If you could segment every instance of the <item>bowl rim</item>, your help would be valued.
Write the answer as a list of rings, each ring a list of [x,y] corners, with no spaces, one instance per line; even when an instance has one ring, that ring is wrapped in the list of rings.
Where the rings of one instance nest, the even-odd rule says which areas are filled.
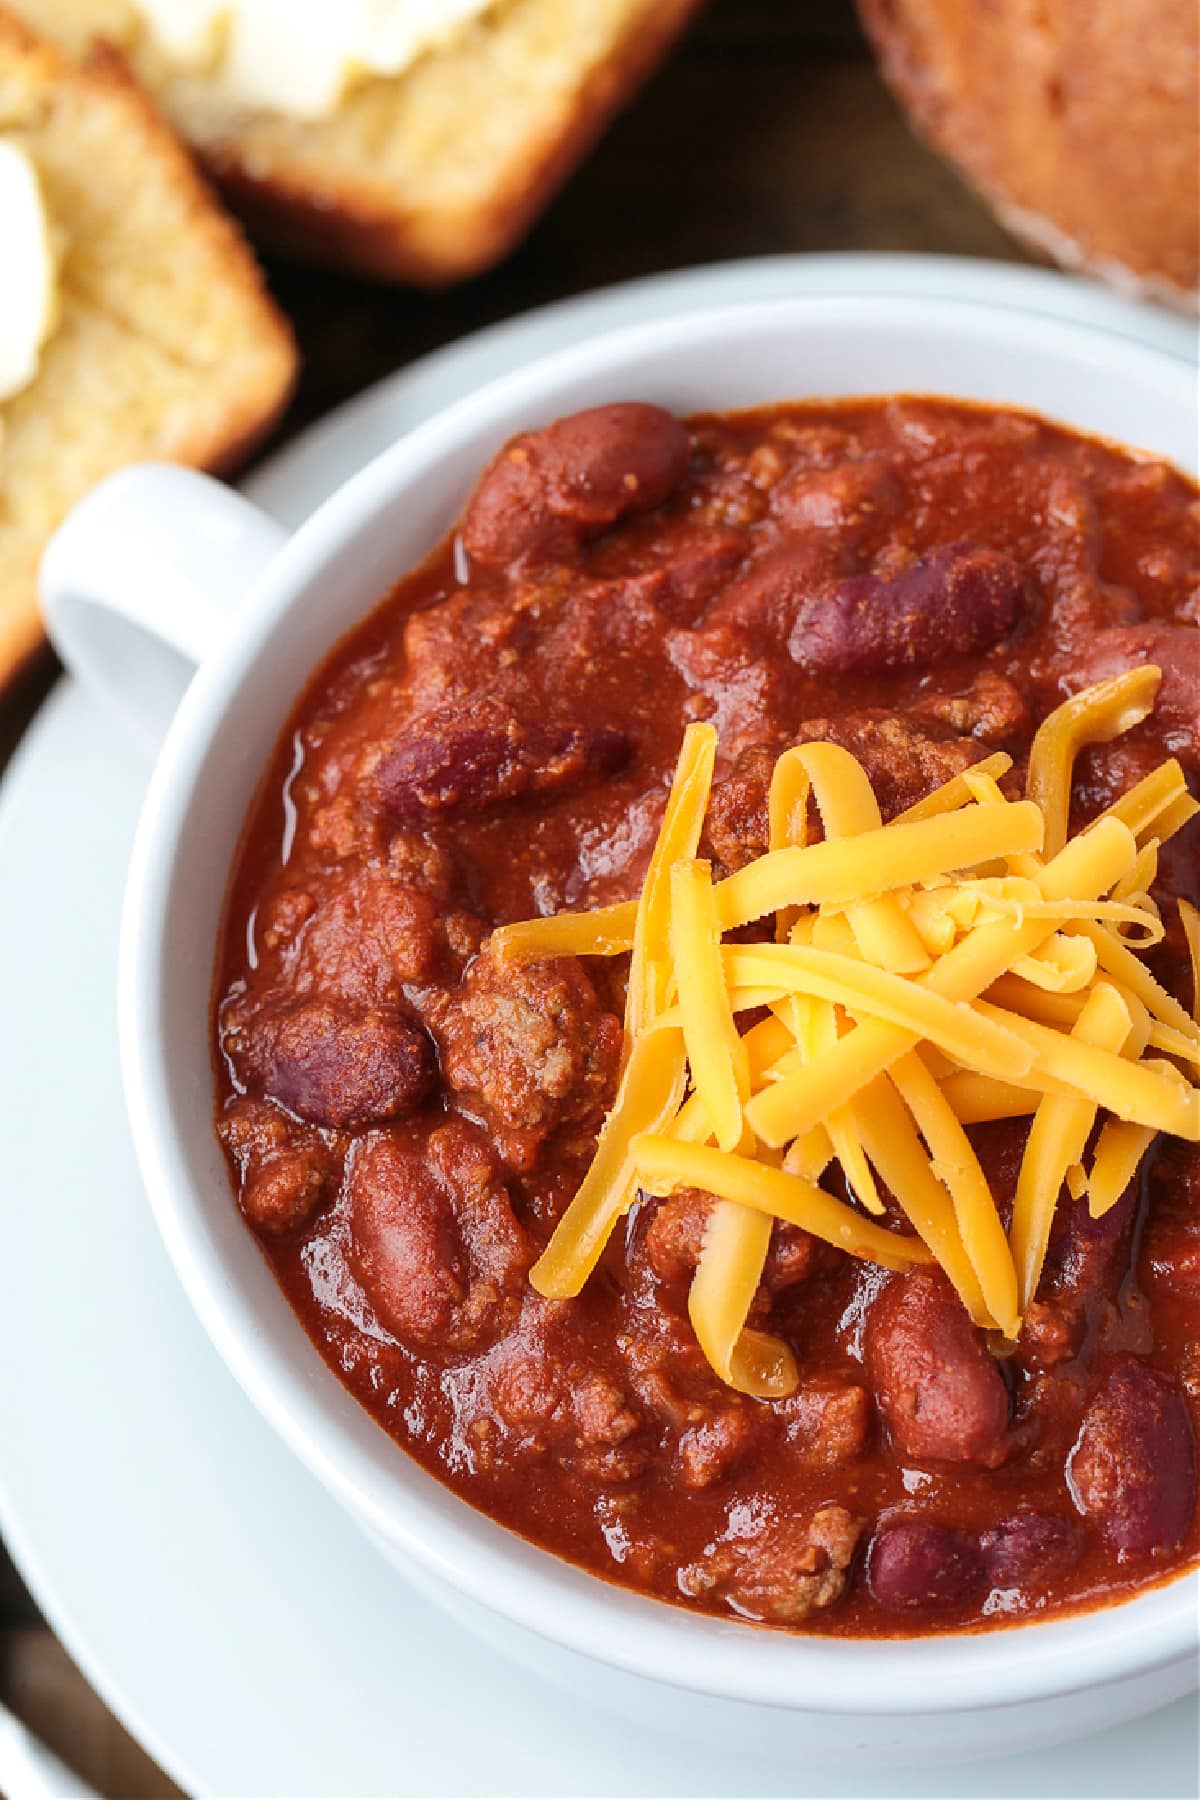
[[[1030,1701],[1098,1686],[1195,1658],[1200,1642],[1200,1570],[1192,1569],[1114,1605],[1006,1628],[915,1638],[848,1639],[780,1632],[700,1614],[619,1587],[529,1543],[458,1498],[397,1447],[353,1401],[354,1420],[329,1390],[347,1394],[305,1339],[307,1353],[328,1380],[287,1368],[241,1308],[200,1227],[201,1184],[184,1157],[157,1005],[170,924],[166,906],[169,871],[193,813],[194,790],[224,716],[236,706],[242,679],[308,585],[330,576],[372,518],[418,488],[438,461],[476,438],[518,404],[538,418],[538,401],[586,371],[618,374],[631,354],[685,342],[696,347],[738,330],[881,322],[950,331],[984,349],[1000,335],[1064,355],[1077,365],[1080,382],[1118,364],[1144,382],[1148,404],[1178,405],[1179,361],[1168,352],[1082,325],[973,301],[823,296],[719,306],[622,327],[498,377],[420,425],[374,458],[317,509],[273,559],[233,632],[198,672],[176,716],[150,782],[132,854],[121,932],[118,1013],[123,1079],[138,1160],[158,1227],[195,1312],[240,1385],[297,1456],[368,1531],[462,1593],[556,1644],[638,1676],[705,1695],[783,1708],[851,1715],[953,1712]]]

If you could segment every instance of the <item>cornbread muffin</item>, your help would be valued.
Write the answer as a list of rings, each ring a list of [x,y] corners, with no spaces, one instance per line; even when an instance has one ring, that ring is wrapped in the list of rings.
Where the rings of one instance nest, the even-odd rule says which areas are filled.
[[[1184,305],[1194,305],[1200,274],[1200,149],[1198,145],[1197,12],[1192,0],[1008,0],[997,6],[980,0],[859,0],[859,10],[887,79],[918,131],[960,167],[1016,235],[1068,267],[1085,269],[1117,285]]]

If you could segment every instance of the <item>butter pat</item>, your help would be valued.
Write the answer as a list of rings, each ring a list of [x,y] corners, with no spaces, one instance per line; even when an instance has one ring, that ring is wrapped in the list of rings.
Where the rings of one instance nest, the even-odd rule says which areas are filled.
[[[400,75],[423,55],[449,42],[464,24],[488,11],[494,0],[308,0],[299,22],[294,0],[134,0],[138,10],[161,52],[180,68],[202,72],[215,82],[233,104],[305,118],[320,118],[334,112],[354,82],[370,77]]]
[[[19,145],[0,136],[0,240],[4,245],[4,275],[0,283],[0,404],[26,388],[37,375],[41,349],[53,330],[57,316],[57,263],[52,232],[40,180],[32,160]]]

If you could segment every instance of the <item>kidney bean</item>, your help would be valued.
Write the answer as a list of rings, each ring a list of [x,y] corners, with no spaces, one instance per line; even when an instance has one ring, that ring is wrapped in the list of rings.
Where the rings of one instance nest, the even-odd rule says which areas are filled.
[[[608,728],[524,724],[512,719],[503,724],[467,724],[457,715],[436,715],[422,722],[421,731],[401,740],[379,761],[374,773],[376,792],[384,811],[401,826],[418,826],[451,811],[479,811],[523,795],[566,791],[618,771],[628,762],[632,747],[624,733]]]
[[[1012,1587],[1043,1583],[1073,1566],[1078,1560],[1082,1547],[1080,1528],[1072,1521],[1062,1516],[1022,1509],[983,1534],[980,1544],[991,1582],[996,1586]]]
[[[1159,1287],[1200,1309],[1200,1152],[1197,1147],[1177,1139],[1163,1141],[1153,1165],[1151,1177],[1151,1204],[1141,1245],[1141,1270],[1152,1286]]]
[[[1186,625],[1149,621],[1103,628],[1073,647],[1070,670],[1064,674],[1064,686],[1074,691],[1147,663],[1160,666],[1163,677],[1152,718],[1172,751],[1194,764],[1200,756],[1200,630]]]
[[[793,628],[788,647],[793,660],[814,673],[879,675],[914,666],[927,667],[950,658],[985,651],[1009,634],[1017,622],[1023,602],[1023,581],[1015,564],[999,552],[961,542],[919,560],[894,575],[867,573],[843,579],[805,603]]]
[[[508,1193],[498,1177],[496,1159],[479,1130],[454,1119],[423,1138],[390,1132],[373,1135],[358,1147],[348,1175],[351,1227],[350,1263],[381,1323],[402,1341],[460,1349],[482,1342],[517,1307],[530,1257],[526,1238],[511,1209]]]
[[[431,1087],[436,1073],[432,1042],[421,1028],[398,1014],[376,1010],[356,1014],[321,1000],[301,1003],[250,1023],[231,1049],[242,1068],[259,1082],[267,1095],[299,1117],[324,1127],[352,1130],[406,1113],[422,1101]]]
[[[727,588],[713,603],[697,636],[718,636],[720,628],[750,640],[756,647],[777,652],[828,568],[828,554],[817,541],[787,540],[754,560],[736,582]]]
[[[1168,1551],[1179,1545],[1192,1520],[1196,1499],[1196,1453],[1194,1435],[1186,1404],[1171,1380],[1161,1372],[1131,1358],[1114,1366],[1090,1404],[1067,1466],[1068,1485],[1081,1515],[1093,1522],[1122,1557]]]
[[[1104,1292],[1115,1294],[1128,1266],[1128,1240],[1137,1210],[1139,1185],[1136,1177],[1115,1204],[1099,1219],[1093,1219],[1087,1207],[1066,1207],[1063,1225],[1052,1244],[1054,1277],[1067,1289],[1087,1296]]]
[[[417,1148],[409,1149],[385,1136],[368,1141],[354,1160],[348,1185],[352,1222],[351,1262],[356,1276],[385,1326],[403,1341],[435,1343],[448,1333],[467,1290],[466,1260],[453,1228],[453,1216],[438,1184],[433,1180]]]
[[[630,513],[650,510],[662,502],[686,472],[689,456],[688,431],[669,413],[653,405],[633,402],[596,407],[565,417],[540,431],[520,434],[508,442],[486,468],[468,504],[462,525],[462,542],[471,560],[487,567],[500,567],[528,557],[554,557],[570,551],[581,540]]]
[[[955,1608],[969,1601],[982,1590],[986,1579],[983,1561],[975,1545],[961,1533],[939,1523],[918,1519],[904,1519],[884,1525],[875,1535],[868,1552],[867,1579],[870,1592],[879,1605],[894,1612],[932,1612]]]
[[[1008,1447],[1008,1391],[1001,1371],[986,1349],[977,1330],[940,1270],[921,1268],[888,1282],[875,1301],[868,1317],[865,1336],[866,1361],[879,1410],[897,1452],[914,1460],[969,1462],[994,1468],[1004,1460]]]

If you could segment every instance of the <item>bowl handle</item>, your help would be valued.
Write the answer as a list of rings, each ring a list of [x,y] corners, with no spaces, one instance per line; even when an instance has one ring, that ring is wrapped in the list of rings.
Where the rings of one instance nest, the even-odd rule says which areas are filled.
[[[218,644],[251,587],[288,538],[286,532],[258,508],[213,478],[177,466],[149,464],[123,470],[100,483],[72,512],[49,541],[39,576],[42,607],[50,638],[67,668],[152,750],[158,746],[197,667]]]

